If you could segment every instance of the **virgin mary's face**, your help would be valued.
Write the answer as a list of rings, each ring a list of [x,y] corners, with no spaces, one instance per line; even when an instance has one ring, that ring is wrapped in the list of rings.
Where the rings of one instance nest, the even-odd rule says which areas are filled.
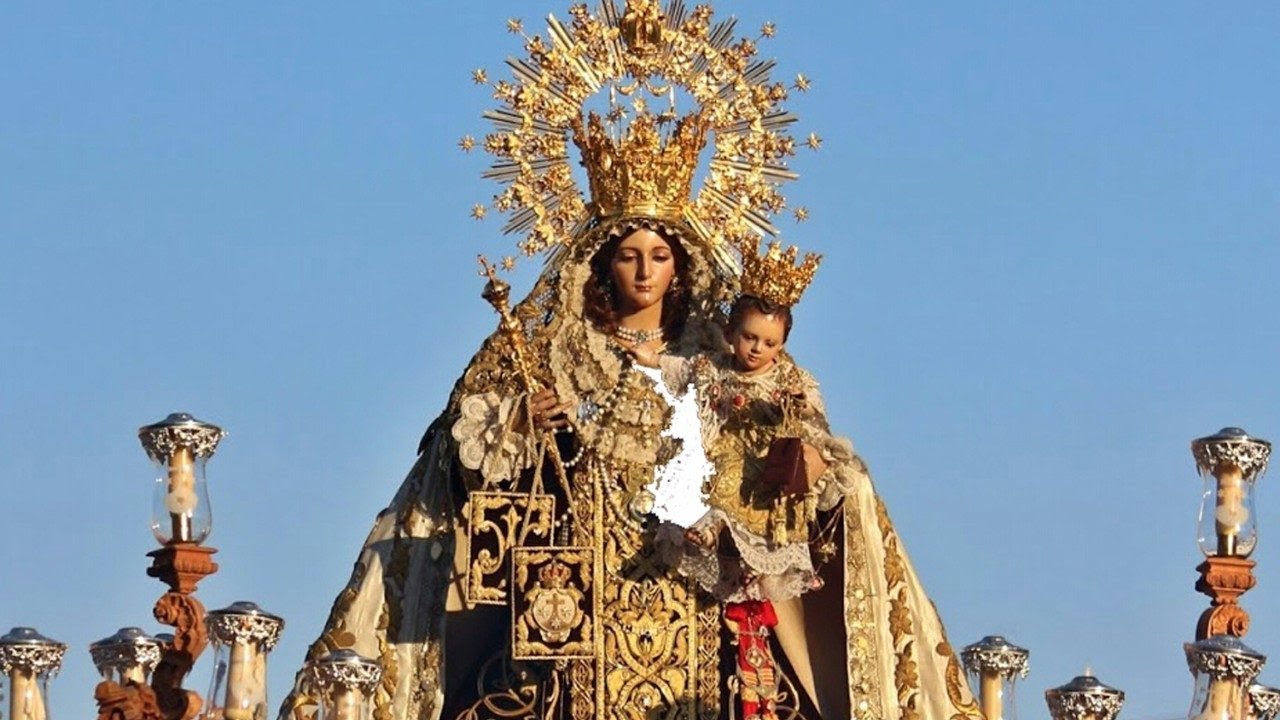
[[[673,252],[667,241],[654,231],[639,228],[623,239],[615,251],[611,263],[611,274],[618,293],[619,310],[625,315],[647,309],[660,303],[670,287],[675,274],[675,262]]]

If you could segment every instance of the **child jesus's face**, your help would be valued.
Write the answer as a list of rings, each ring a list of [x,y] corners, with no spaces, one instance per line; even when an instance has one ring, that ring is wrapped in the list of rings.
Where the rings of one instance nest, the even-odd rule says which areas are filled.
[[[735,369],[746,374],[754,374],[766,371],[772,366],[777,355],[784,348],[786,329],[785,319],[775,314],[765,314],[753,308],[746,311],[741,320],[731,331],[728,339],[733,350]]]

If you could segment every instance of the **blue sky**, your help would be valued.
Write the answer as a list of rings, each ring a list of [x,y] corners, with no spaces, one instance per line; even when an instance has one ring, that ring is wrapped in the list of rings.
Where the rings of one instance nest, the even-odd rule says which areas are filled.
[[[800,132],[824,136],[822,152],[798,156],[789,199],[812,209],[807,224],[783,223],[789,239],[827,257],[800,309],[789,349],[821,380],[834,425],[860,448],[957,647],[998,631],[1032,650],[1032,676],[1020,687],[1023,718],[1047,718],[1041,691],[1067,681],[1087,664],[1130,696],[1123,717],[1153,719],[1184,714],[1192,693],[1181,651],[1206,600],[1193,591],[1198,482],[1186,443],[1228,424],[1280,438],[1279,267],[1280,7],[1270,3],[972,3],[968,4],[718,2],[751,30],[774,19],[780,36],[763,45],[783,76],[806,72],[814,89],[793,99]],[[231,433],[209,467],[221,571],[200,588],[210,609],[248,598],[289,623],[271,664],[277,701],[345,579],[362,538],[412,462],[417,439],[494,320],[473,273],[475,254],[508,252],[497,221],[473,222],[467,209],[494,191],[479,175],[484,159],[455,149],[460,135],[482,133],[486,94],[468,81],[476,66],[500,77],[503,57],[521,52],[504,19],[565,12],[564,3],[523,2],[324,4],[5,3],[0,9],[0,97],[0,478],[8,511],[0,529],[0,624],[29,624],[74,645],[51,699],[55,715],[90,715],[93,676],[86,645],[128,624],[155,630],[149,608],[162,587],[145,576],[151,472],[133,431],[178,409],[224,425]],[[1280,567],[1273,563],[1277,497],[1266,477],[1260,486],[1259,586],[1243,598],[1256,623],[1246,641],[1263,652],[1280,650]],[[203,692],[209,676],[203,663],[188,684]],[[525,262],[517,280],[526,286],[537,263]]]

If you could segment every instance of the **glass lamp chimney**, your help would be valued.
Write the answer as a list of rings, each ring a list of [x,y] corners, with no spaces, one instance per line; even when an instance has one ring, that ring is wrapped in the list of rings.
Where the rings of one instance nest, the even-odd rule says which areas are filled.
[[[3,695],[7,702],[8,715],[5,720],[48,720],[47,701],[48,681],[59,671],[67,646],[43,636],[31,627],[16,627],[0,638],[0,672],[4,673]]]
[[[214,673],[207,699],[210,716],[236,720],[259,720],[269,715],[266,678],[267,655],[275,647],[284,625],[283,619],[264,611],[254,603],[241,601],[207,614],[206,623],[214,650]]]
[[[1248,690],[1267,659],[1250,648],[1237,638],[1229,635],[1219,635],[1184,645],[1188,666],[1195,679],[1195,688],[1188,716],[1188,720],[1247,720],[1250,713]]]
[[[139,439],[156,468],[151,521],[153,534],[161,545],[180,543],[202,543],[211,532],[212,516],[205,474],[205,465],[226,433],[221,428],[200,421],[185,413],[173,413],[160,422],[139,428]]]
[[[321,706],[320,720],[369,720],[371,716],[370,702],[381,678],[382,670],[378,663],[347,649],[341,649],[333,652],[309,664],[307,670],[312,689],[312,695],[319,699]]]
[[[1015,685],[1017,679],[1026,677],[1029,670],[1029,651],[1010,643],[1002,636],[992,635],[964,648],[961,655],[971,686],[979,689],[978,695],[983,713],[987,720],[1017,720]]]
[[[115,634],[91,644],[89,650],[95,666],[104,680],[124,685],[129,681],[148,685],[152,672],[161,660],[161,642],[135,627],[120,628]]]
[[[1078,676],[1065,685],[1047,690],[1045,696],[1053,720],[1114,720],[1124,703],[1124,693],[1103,683],[1087,671],[1084,675]]]
[[[1257,541],[1257,523],[1254,502],[1255,481],[1265,473],[1272,445],[1267,441],[1250,437],[1242,428],[1228,427],[1213,435],[1193,440],[1191,447],[1198,471],[1204,481],[1198,520],[1198,544],[1205,556],[1246,558],[1253,552]]]

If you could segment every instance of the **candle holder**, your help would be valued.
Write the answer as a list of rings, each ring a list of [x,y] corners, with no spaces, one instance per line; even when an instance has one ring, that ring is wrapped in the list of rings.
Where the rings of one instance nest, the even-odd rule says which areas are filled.
[[[199,581],[218,570],[211,557],[217,550],[201,545],[211,530],[212,518],[203,468],[225,434],[221,428],[198,420],[186,413],[173,413],[160,422],[140,428],[139,438],[148,456],[158,468],[153,500],[152,531],[164,547],[148,554],[154,561],[146,573],[167,583],[169,590],[156,603],[152,613],[158,621],[175,629],[172,641],[163,645],[162,658],[153,674],[152,683],[159,709],[167,720],[192,720],[200,711],[202,701],[199,694],[183,689],[182,682],[207,644],[204,607],[193,595]],[[100,699],[100,718],[106,708]]]
[[[1103,683],[1091,674],[1087,672],[1064,685],[1046,691],[1045,696],[1048,707],[1053,720],[1114,720],[1124,704],[1124,693]]]
[[[1248,720],[1250,706],[1247,690],[1257,676],[1266,660],[1264,656],[1245,645],[1239,638],[1229,635],[1219,635],[1184,645],[1188,666],[1195,679],[1195,690],[1188,716],[1189,720]]]
[[[320,720],[369,720],[371,716],[370,701],[381,679],[382,671],[378,663],[362,656],[349,649],[340,649],[320,658],[307,666],[307,675],[310,681],[310,694],[319,701],[321,708]]]
[[[267,656],[276,644],[284,625],[282,618],[265,612],[254,603],[241,601],[222,609],[209,612],[206,621],[214,652],[213,677],[207,699],[209,706],[208,717],[230,720],[253,720],[267,717],[269,713],[266,682]]]
[[[1250,708],[1250,717],[1254,720],[1274,720],[1280,710],[1280,689],[1255,683],[1248,687],[1248,696]]]
[[[1015,688],[1016,680],[1027,676],[1029,671],[1029,651],[1010,643],[1002,636],[992,635],[964,648],[960,654],[969,677],[971,687],[978,687],[980,704],[986,720],[1017,720]]]
[[[89,650],[94,664],[103,680],[123,685],[127,683],[148,684],[152,673],[161,660],[162,642],[135,627],[125,627],[108,637],[91,644]]]
[[[59,670],[67,648],[65,644],[45,637],[31,627],[16,627],[0,638],[0,670],[4,675],[3,698],[7,699],[7,715],[4,720],[48,720],[47,701],[48,682]]]
[[[156,467],[151,524],[152,532],[161,545],[167,546],[173,543],[202,543],[212,530],[212,515],[205,475],[205,466],[226,433],[220,428],[200,421],[186,413],[174,413],[159,422],[139,428],[139,439]]]
[[[1190,444],[1198,471],[1204,480],[1198,522],[1198,545],[1207,558],[1197,569],[1200,575],[1195,588],[1210,597],[1211,605],[1198,619],[1196,639],[1226,634],[1239,637],[1247,634],[1250,616],[1238,603],[1238,597],[1257,584],[1252,572],[1255,563],[1248,559],[1257,543],[1257,525],[1254,498],[1255,481],[1265,472],[1271,451],[1271,443],[1250,436],[1242,429],[1228,427],[1213,435],[1197,439]]]

